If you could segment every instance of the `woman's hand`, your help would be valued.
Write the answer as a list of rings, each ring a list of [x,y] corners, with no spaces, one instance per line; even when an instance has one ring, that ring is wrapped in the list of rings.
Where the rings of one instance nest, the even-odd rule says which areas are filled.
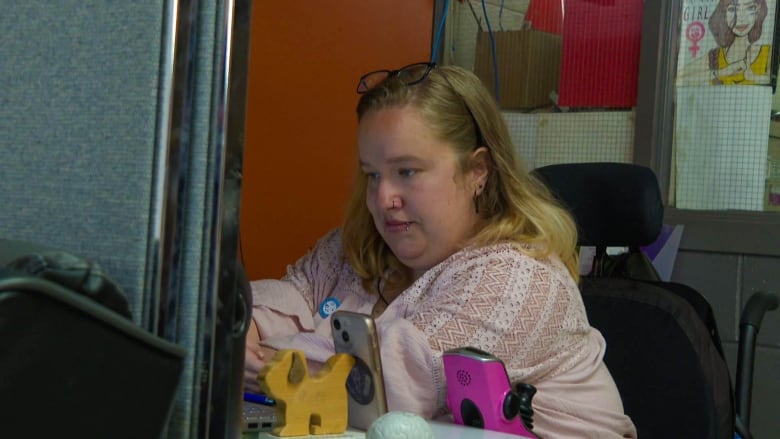
[[[718,77],[726,77],[735,75],[747,71],[747,65],[744,59],[736,62],[728,64],[727,66],[723,68],[718,71]]]
[[[273,349],[262,347],[260,341],[259,329],[252,318],[246,337],[245,354],[245,363],[244,386],[245,390],[256,393],[261,392],[257,379],[259,373],[265,365],[266,361],[270,360],[275,352]]]
[[[265,364],[264,358],[264,354],[260,346],[251,346],[247,344],[245,354],[245,365],[244,386],[245,390],[255,393],[260,393],[260,388],[257,379],[258,374]]]
[[[751,81],[756,84],[770,84],[769,66],[767,63],[766,69],[763,73],[755,74],[752,69],[752,64],[760,54],[760,47],[755,47],[752,45],[748,47],[746,54],[746,63],[747,67],[744,74],[747,81]]]

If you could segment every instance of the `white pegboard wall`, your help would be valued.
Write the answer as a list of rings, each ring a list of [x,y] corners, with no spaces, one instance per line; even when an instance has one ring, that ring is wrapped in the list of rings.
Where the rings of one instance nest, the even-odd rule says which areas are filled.
[[[632,163],[633,159],[634,111],[610,111],[604,112],[552,113],[504,113],[512,140],[526,166],[530,169],[557,163],[608,162]]]
[[[677,92],[677,103],[675,137],[676,207],[682,209],[709,210],[743,210],[760,211],[764,209],[764,197],[769,137],[770,111],[772,99],[771,87],[761,86],[714,86],[710,87],[678,87]]]

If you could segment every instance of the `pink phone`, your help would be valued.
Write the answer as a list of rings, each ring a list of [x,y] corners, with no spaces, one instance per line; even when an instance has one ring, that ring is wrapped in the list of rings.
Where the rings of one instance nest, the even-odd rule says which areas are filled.
[[[472,347],[465,347],[445,351],[443,355],[443,363],[447,385],[447,404],[453,415],[455,423],[484,429],[510,433],[532,438],[537,437],[526,428],[526,423],[531,426],[530,416],[525,414],[532,413],[529,400],[534,394],[522,396],[513,390],[508,378],[503,362],[491,354]]]

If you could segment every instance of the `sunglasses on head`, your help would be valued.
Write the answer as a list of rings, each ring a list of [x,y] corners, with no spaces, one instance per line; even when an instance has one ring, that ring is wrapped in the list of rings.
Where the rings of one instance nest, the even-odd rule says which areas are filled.
[[[396,70],[383,69],[370,72],[361,76],[356,90],[358,94],[364,94],[371,90],[388,78],[394,76],[398,78],[403,84],[409,86],[417,84],[425,80],[433,69],[437,67],[436,63],[430,62],[420,62],[405,66]],[[482,136],[482,132],[471,108],[463,97],[457,91],[452,85],[447,77],[442,74],[442,76],[452,89],[461,99],[474,125],[477,136],[477,147],[485,143]]]
[[[427,77],[431,70],[436,67],[436,63],[425,62],[421,62],[408,65],[396,70],[387,70],[387,69],[372,71],[361,76],[356,90],[359,95],[367,92],[375,87],[389,77],[394,76],[398,78],[404,85],[413,85],[422,81]]]

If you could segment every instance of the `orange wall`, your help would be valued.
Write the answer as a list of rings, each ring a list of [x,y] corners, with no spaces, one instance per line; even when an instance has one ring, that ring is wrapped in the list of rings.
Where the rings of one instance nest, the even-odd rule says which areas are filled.
[[[357,163],[355,140],[356,123],[355,108],[358,98],[355,89],[359,75],[371,70],[396,67],[430,59],[430,53],[434,0],[339,0],[333,1],[282,0],[273,2],[254,2],[249,72],[247,113],[241,212],[241,245],[244,262],[250,279],[277,278],[284,274],[285,267],[301,256],[328,230],[340,224]]]

